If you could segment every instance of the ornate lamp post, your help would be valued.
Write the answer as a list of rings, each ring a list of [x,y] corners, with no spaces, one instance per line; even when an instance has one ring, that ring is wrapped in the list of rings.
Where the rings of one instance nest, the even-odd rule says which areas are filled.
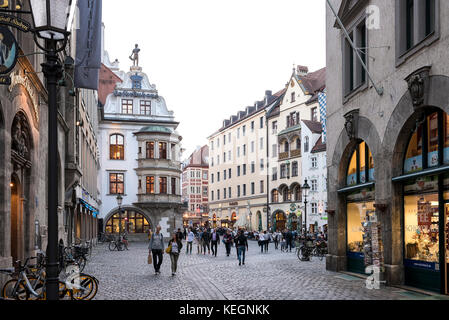
[[[46,292],[48,300],[58,300],[59,279],[58,274],[58,175],[57,167],[58,142],[58,120],[57,83],[62,77],[62,65],[59,61],[57,54],[65,49],[68,39],[67,24],[72,2],[71,0],[30,0],[31,9],[34,25],[33,33],[36,45],[45,52],[45,61],[42,65],[42,70],[47,81],[48,101],[48,217],[48,238],[47,257],[48,259],[46,269],[47,278],[46,283]],[[45,40],[45,47],[40,44],[38,38]]]
[[[305,207],[304,214],[304,225],[305,223],[304,231],[304,235],[307,236],[307,199],[308,194],[310,190],[310,187],[307,182],[307,178],[302,188],[303,189],[304,203]]]

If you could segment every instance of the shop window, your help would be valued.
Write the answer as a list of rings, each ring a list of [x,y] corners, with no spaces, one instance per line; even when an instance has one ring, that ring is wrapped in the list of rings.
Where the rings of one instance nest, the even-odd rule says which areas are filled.
[[[415,260],[434,263],[439,263],[439,208],[438,193],[433,194],[419,195],[410,195],[404,197],[404,231],[405,253],[405,259],[411,260]]]
[[[364,254],[364,224],[367,220],[369,216],[374,210],[374,202],[360,202],[356,203],[347,203],[347,247],[349,252],[353,253]]]
[[[125,231],[132,234],[137,233],[147,233],[150,229],[150,225],[147,219],[141,214],[131,210],[127,210],[121,214],[118,213],[114,215],[107,221],[105,229],[106,233],[110,233],[117,234]]]
[[[348,186],[353,186],[358,184],[362,184],[374,181],[374,162],[372,154],[368,146],[365,142],[360,142],[355,149],[350,159],[349,166],[347,172],[347,182],[346,180]]]

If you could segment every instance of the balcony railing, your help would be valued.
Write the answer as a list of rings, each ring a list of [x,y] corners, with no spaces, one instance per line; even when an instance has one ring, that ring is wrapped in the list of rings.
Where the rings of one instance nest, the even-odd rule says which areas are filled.
[[[162,194],[138,194],[138,202],[141,203],[182,203],[181,196],[182,195]]]
[[[289,152],[282,152],[284,153],[279,153],[279,160],[283,160],[289,158]]]
[[[301,149],[294,149],[296,150],[291,150],[291,157],[300,157],[301,155]]]

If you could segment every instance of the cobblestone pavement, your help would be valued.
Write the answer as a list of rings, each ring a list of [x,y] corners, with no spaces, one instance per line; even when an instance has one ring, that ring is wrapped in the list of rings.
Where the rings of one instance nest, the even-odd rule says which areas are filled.
[[[179,259],[177,276],[171,277],[170,258],[165,253],[160,275],[155,275],[153,267],[147,264],[148,243],[130,243],[129,251],[109,251],[106,244],[94,247],[91,260],[86,267],[85,272],[99,278],[99,289],[96,299],[107,300],[226,300],[351,300],[389,300],[422,299],[428,296],[411,293],[398,288],[386,287],[376,290],[367,290],[363,279],[325,270],[325,262],[315,258],[312,262],[300,262],[294,253],[282,253],[271,244],[268,253],[261,254],[256,242],[251,241],[244,266],[239,266],[234,247],[230,257],[226,257],[224,245],[219,246],[217,258],[210,255],[197,255],[195,246],[192,255],[186,255],[184,249]]]

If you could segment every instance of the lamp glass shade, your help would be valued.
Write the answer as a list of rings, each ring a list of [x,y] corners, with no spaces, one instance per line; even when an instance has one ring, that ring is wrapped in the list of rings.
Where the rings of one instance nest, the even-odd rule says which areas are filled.
[[[119,194],[116,199],[117,199],[117,203],[119,207],[122,205],[123,199],[121,195]]]
[[[46,39],[63,40],[66,36],[67,25],[71,7],[72,0],[30,0],[31,9],[33,17],[34,25],[39,37]]]
[[[310,187],[307,182],[307,180],[305,180],[305,182],[303,186],[302,187],[303,193],[305,198],[306,197],[307,197],[309,193],[310,189]]]

